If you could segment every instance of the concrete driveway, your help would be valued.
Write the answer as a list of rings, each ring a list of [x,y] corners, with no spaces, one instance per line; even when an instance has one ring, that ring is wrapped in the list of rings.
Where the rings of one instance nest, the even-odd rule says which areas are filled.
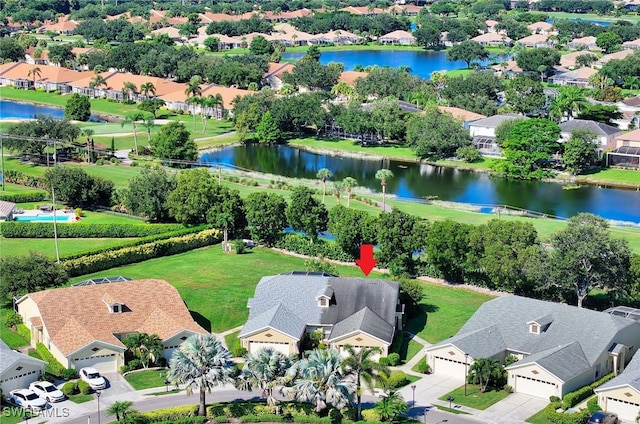
[[[527,395],[516,393],[512,393],[503,400],[478,413],[475,417],[481,421],[489,423],[504,424],[511,424],[522,423],[528,418],[541,410],[549,403],[548,399],[534,397]]]

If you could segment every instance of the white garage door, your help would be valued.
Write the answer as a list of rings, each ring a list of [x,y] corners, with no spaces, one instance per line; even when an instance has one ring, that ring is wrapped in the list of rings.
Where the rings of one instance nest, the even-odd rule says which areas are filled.
[[[92,367],[102,373],[109,372],[117,372],[117,358],[115,354],[109,355],[95,356],[87,358],[78,358],[74,359],[75,366],[76,370],[86,367]]]
[[[14,389],[28,388],[29,384],[35,381],[37,381],[40,374],[40,370],[34,370],[32,369],[28,370],[24,369],[22,370],[16,370],[14,375],[8,377],[0,383],[0,386],[5,394]]]
[[[640,412],[640,404],[633,403],[611,398],[607,398],[607,411],[617,413],[620,419],[634,421]]]
[[[547,399],[551,396],[559,396],[558,389],[555,383],[552,383],[523,376],[516,375],[516,381],[514,389],[515,392],[543,398]]]
[[[433,372],[435,373],[448,375],[452,377],[464,380],[465,376],[465,363],[458,361],[440,357],[435,356],[434,359],[434,368]]]
[[[276,343],[254,342],[250,342],[249,349],[249,353],[255,353],[262,349],[266,348],[270,348],[274,350],[282,353],[288,356],[290,352],[290,345],[287,343]]]

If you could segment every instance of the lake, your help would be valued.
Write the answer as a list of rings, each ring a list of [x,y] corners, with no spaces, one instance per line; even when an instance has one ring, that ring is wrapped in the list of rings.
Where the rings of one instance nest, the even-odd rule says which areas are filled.
[[[64,118],[64,110],[60,108],[24,103],[2,100],[0,100],[0,119],[33,119],[39,114],[50,116],[54,118],[60,119]],[[103,122],[105,120],[96,115],[91,115],[89,122]]]
[[[397,67],[405,65],[411,68],[413,74],[428,79],[433,72],[446,70],[447,71],[459,69],[467,67],[466,62],[462,61],[447,61],[445,51],[420,51],[398,50],[354,50],[352,51],[323,51],[321,55],[320,62],[325,65],[331,62],[343,63],[346,71],[353,70],[357,65],[370,66],[382,66]],[[305,53],[301,52],[299,53],[287,53],[283,54],[283,59],[299,59],[303,57]],[[502,59],[492,57],[489,60],[480,62],[480,65],[485,66],[492,62],[501,61]]]
[[[428,196],[433,196],[440,200],[490,206],[497,205],[506,205],[560,217],[567,218],[581,212],[589,212],[608,219],[640,223],[640,192],[636,191],[590,186],[583,186],[577,189],[564,190],[560,184],[547,182],[510,181],[485,174],[415,163],[407,163],[390,160],[374,160],[331,156],[311,153],[287,146],[277,146],[271,147],[251,145],[229,147],[201,155],[200,161],[208,166],[225,165],[287,177],[314,179],[318,169],[327,168],[335,175],[331,180],[339,181],[348,176],[356,178],[361,185],[379,193],[381,184],[375,178],[376,171],[382,168],[390,168],[396,176],[388,182],[387,192],[399,198],[410,200],[423,199]]]

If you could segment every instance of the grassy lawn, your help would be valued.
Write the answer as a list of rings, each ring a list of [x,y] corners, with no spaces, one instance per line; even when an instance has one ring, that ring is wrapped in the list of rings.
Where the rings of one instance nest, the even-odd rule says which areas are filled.
[[[35,251],[43,254],[51,258],[56,258],[55,247],[55,243],[53,238],[28,239],[16,238],[0,238],[0,254],[3,256],[15,256],[26,255],[31,251]],[[131,240],[126,238],[95,238],[91,239],[71,238],[58,238],[58,244],[61,257],[72,255],[97,249],[120,245],[124,242]],[[74,224],[64,224],[68,226]]]
[[[90,394],[85,395],[83,394],[78,394],[74,395],[68,396],[69,400],[77,404],[85,403],[94,400],[94,396]]]
[[[425,282],[424,298],[419,305],[421,310],[416,316],[410,316],[405,329],[417,335],[430,343],[436,343],[454,335],[476,310],[479,306],[494,297],[485,294],[460,288],[445,286],[440,284]]]
[[[454,408],[450,408],[438,405],[435,405],[435,407],[439,410],[440,410],[451,413],[461,415],[471,415],[468,413]]]
[[[126,375],[125,378],[130,385],[136,390],[141,390],[156,387],[161,387],[165,385],[164,382],[166,380],[167,370],[163,369],[164,370],[148,370],[131,373]]]
[[[552,12],[546,12],[552,20],[563,19],[577,19],[586,20],[605,21],[609,21],[626,20],[634,23],[640,21],[640,16],[636,15],[627,15],[618,17],[612,16],[607,16],[595,14],[584,13]]]
[[[124,275],[134,279],[145,278],[153,278],[164,279],[176,287],[197,321],[206,329],[216,333],[244,324],[248,315],[246,300],[253,296],[255,286],[261,277],[290,271],[304,269],[304,259],[285,255],[263,248],[255,248],[251,253],[243,255],[233,255],[223,254],[219,245],[176,255],[111,269],[107,271],[75,278],[72,282],[77,282],[92,277],[110,275]],[[455,289],[433,284],[425,284],[425,290],[428,294],[424,302],[423,309],[429,312],[429,326],[425,329],[426,316],[417,318],[410,322],[412,331],[419,332],[420,336],[431,342],[439,341],[455,333],[460,327],[475,311],[479,305],[492,297],[461,289]],[[361,277],[361,272],[356,266],[337,266],[340,276]],[[371,273],[371,278],[381,278],[381,274]],[[207,263],[213,266],[202,266]]]
[[[500,390],[494,390],[481,393],[479,390],[479,386],[468,384],[467,387],[467,396],[464,395],[464,385],[440,397],[438,400],[447,401],[447,397],[452,396],[455,400],[452,402],[465,406],[481,410],[483,410],[505,398],[510,393]]]
[[[5,406],[7,407],[2,407],[0,414],[2,424],[16,424],[24,421],[23,417],[29,416],[29,418],[38,417],[29,411],[23,408]]]
[[[446,166],[459,168],[470,169],[484,169],[489,170],[493,163],[502,159],[488,158],[481,157],[479,160],[471,163],[449,160],[439,160],[434,164],[441,166]]]
[[[231,135],[222,136],[214,138],[195,138],[196,144],[200,150],[205,149],[212,147],[218,147],[232,144],[240,142],[236,134],[229,134]],[[231,131],[235,131],[232,128]]]
[[[455,77],[466,76],[474,72],[474,70],[473,69],[463,68],[459,68],[461,69],[450,70],[445,73],[449,77]]]
[[[226,345],[228,350],[233,353],[234,349],[240,347],[240,341],[238,337],[240,332],[241,331],[237,331],[229,334],[224,337]]]
[[[421,344],[413,340],[409,340],[408,347],[405,362],[411,360],[414,356],[420,352],[423,347]]]
[[[640,171],[636,170],[614,169],[605,169],[596,173],[578,176],[577,181],[587,181],[607,183],[616,182],[640,186]]]
[[[7,193],[20,193],[36,191],[42,191],[38,189],[33,187],[28,187],[20,185],[9,183],[5,183],[4,192]]]
[[[0,309],[0,313],[4,316],[3,317],[1,325],[3,325],[0,336],[1,340],[5,342],[11,349],[17,349],[29,345],[29,341],[16,332],[4,326],[4,322],[6,321],[5,315],[12,310],[8,309]]]
[[[406,147],[393,145],[385,146],[380,146],[362,147],[359,142],[353,140],[349,140],[329,138],[325,138],[317,139],[313,137],[306,137],[304,138],[295,138],[288,140],[288,144],[296,147],[300,147],[312,149],[319,149],[340,152],[346,152],[355,153],[363,155],[374,155],[403,160],[417,161],[416,156],[411,149]]]

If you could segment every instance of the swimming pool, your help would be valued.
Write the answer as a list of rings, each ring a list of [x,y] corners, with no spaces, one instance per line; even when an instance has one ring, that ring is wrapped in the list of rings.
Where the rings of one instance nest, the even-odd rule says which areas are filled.
[[[39,214],[35,215],[16,215],[15,220],[19,222],[53,222],[53,214]],[[56,222],[73,222],[75,219],[75,214],[62,214],[58,213],[56,216]]]

